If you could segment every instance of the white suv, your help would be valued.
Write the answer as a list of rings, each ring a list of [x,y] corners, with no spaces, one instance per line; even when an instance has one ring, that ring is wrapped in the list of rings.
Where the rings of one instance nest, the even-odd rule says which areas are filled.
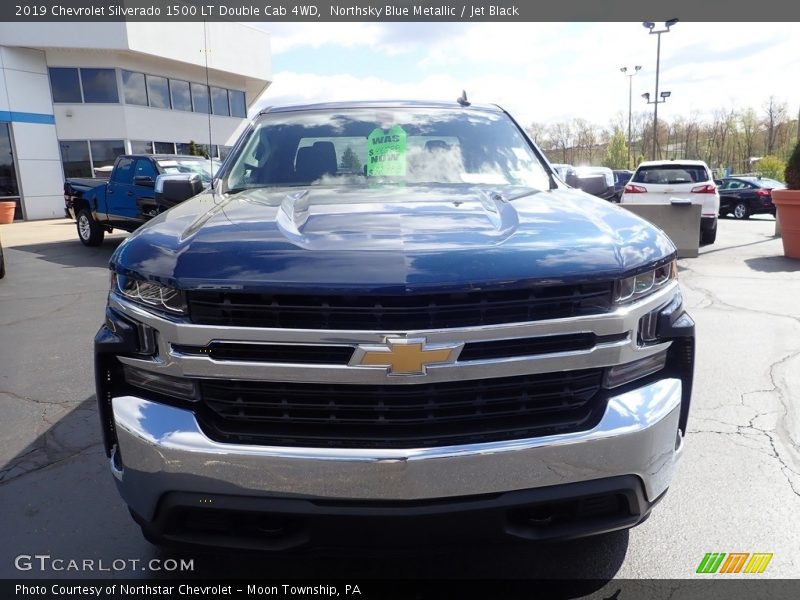
[[[621,199],[621,204],[648,204],[669,203],[672,199],[689,200],[694,204],[702,205],[701,217],[700,244],[705,245],[714,243],[716,237],[720,198],[710,170],[705,162],[697,160],[642,161],[624,189]]]

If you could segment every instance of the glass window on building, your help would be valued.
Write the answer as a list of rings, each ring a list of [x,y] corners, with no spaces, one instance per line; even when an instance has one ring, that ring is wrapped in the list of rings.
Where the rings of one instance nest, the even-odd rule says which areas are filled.
[[[175,154],[175,144],[170,142],[154,142],[154,154]]]
[[[66,140],[59,142],[62,162],[65,177],[93,177],[88,144],[87,140]]]
[[[148,102],[147,93],[144,74],[140,73],[123,70],[122,75],[123,95],[126,103],[138,105],[147,106]]]
[[[209,94],[207,86],[195,83],[191,83],[191,90],[194,112],[209,113],[210,111]]]
[[[158,108],[171,108],[168,82],[167,78],[151,75],[147,75],[147,88],[150,106]]]
[[[245,92],[234,90],[229,90],[230,106],[230,112],[231,116],[242,118],[246,118],[246,111]]]
[[[61,102],[82,103],[82,98],[78,72],[78,68],[66,68],[54,67],[48,69],[49,73],[50,83],[54,102]]]
[[[176,143],[176,153],[180,155],[195,156],[206,156],[208,152],[207,146],[203,144],[192,141],[188,143]]]
[[[9,124],[5,122],[0,122],[0,199],[14,197],[19,195],[15,169]]]
[[[120,140],[106,140],[98,141],[92,140],[90,143],[91,156],[94,170],[100,167],[113,165],[117,157],[125,153],[124,141]]]
[[[190,85],[188,82],[179,80],[170,79],[169,84],[171,93],[172,105],[173,109],[185,111],[192,111],[192,107]]]
[[[13,218],[16,220],[22,219],[21,205],[12,148],[10,125],[6,122],[0,122],[0,201],[16,203],[15,213]]]
[[[225,88],[213,87],[210,88],[211,92],[211,96],[212,110],[213,114],[218,115],[229,116],[230,112],[228,102],[228,92]]]
[[[117,87],[116,73],[114,69],[94,68],[81,68],[80,71],[84,102],[89,103],[118,103],[119,99]]]
[[[130,143],[131,149],[131,154],[153,154],[153,143],[149,141],[136,141],[132,140]]]

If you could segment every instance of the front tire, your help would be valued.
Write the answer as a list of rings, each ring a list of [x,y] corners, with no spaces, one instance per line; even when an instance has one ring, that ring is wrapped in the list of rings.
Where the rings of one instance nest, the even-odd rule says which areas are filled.
[[[77,219],[77,230],[80,241],[86,246],[92,247],[101,245],[103,241],[105,232],[103,228],[92,216],[88,209],[84,208],[79,211]]]
[[[735,205],[733,212],[734,217],[739,220],[749,219],[750,215],[749,209],[746,203],[740,202]]]

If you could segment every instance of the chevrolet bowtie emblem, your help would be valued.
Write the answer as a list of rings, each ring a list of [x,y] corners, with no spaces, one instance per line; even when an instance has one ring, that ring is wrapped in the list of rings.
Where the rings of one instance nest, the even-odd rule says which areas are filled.
[[[387,338],[385,344],[363,344],[358,346],[349,364],[351,366],[376,367],[385,368],[390,375],[425,375],[427,366],[439,364],[447,364],[455,362],[463,347],[463,343],[451,344],[426,344],[425,338]]]

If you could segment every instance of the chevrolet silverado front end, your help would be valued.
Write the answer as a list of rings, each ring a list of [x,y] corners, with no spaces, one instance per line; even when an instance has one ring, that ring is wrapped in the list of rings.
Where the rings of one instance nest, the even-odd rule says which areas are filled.
[[[682,307],[674,245],[661,231],[623,209],[564,186],[512,118],[498,107],[386,102],[290,107],[263,112],[243,135],[211,189],[153,219],[120,245],[111,260],[112,281],[105,321],[95,340],[97,395],[107,451],[120,493],[149,540],[279,550],[330,542],[401,540],[419,523],[428,539],[509,537],[538,540],[595,534],[635,526],[666,492],[682,448],[690,402],[694,356],[694,323]]]

